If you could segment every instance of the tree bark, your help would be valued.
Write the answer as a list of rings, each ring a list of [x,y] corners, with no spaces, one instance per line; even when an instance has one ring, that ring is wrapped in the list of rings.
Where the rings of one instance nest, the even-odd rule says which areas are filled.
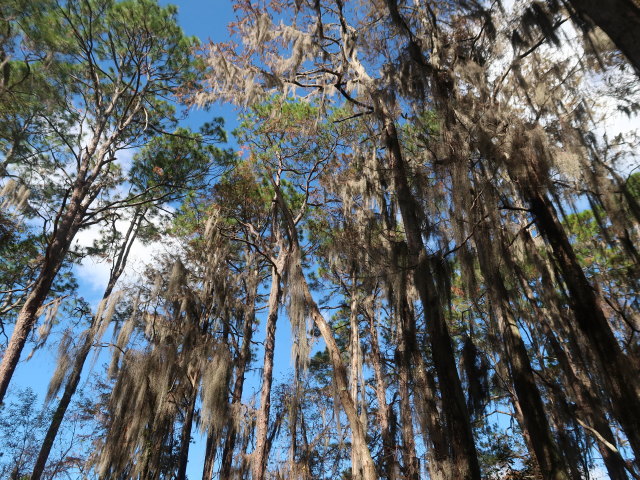
[[[544,479],[552,480],[568,480],[569,476],[566,466],[554,439],[548,422],[542,399],[534,378],[533,372],[523,339],[513,317],[506,312],[503,306],[498,305],[496,309],[499,329],[505,345],[506,356],[515,392],[521,407],[523,422],[523,427],[527,430],[529,440]]]
[[[597,396],[593,394],[597,389],[586,376],[580,374],[556,338],[547,321],[543,320],[540,324],[542,330],[549,342],[563,374],[564,378],[563,384],[568,388],[576,402],[577,410],[574,415],[580,424],[580,416],[584,415],[587,425],[597,432],[596,441],[611,480],[627,480],[626,464],[616,446],[616,441],[608,421],[604,415],[605,407]],[[544,312],[539,312],[540,318],[545,319]],[[586,434],[593,434],[593,431],[587,431]]]
[[[350,356],[349,379],[351,399],[357,411],[358,408],[359,394],[362,375],[362,354],[360,342],[358,315],[357,280],[354,267],[351,277],[350,308]],[[361,475],[362,467],[360,463],[360,458],[353,449],[351,455],[352,480],[361,480]],[[352,430],[352,444],[354,442]],[[364,408],[363,404],[360,408]]]
[[[350,396],[347,372],[341,357],[341,353],[333,335],[332,329],[321,313],[319,308],[312,295],[302,269],[300,245],[295,222],[290,209],[279,188],[279,184],[275,183],[276,191],[275,199],[284,218],[287,234],[291,245],[290,254],[290,261],[296,262],[292,269],[295,279],[301,283],[305,303],[310,312],[311,318],[318,329],[326,345],[332,366],[339,399],[347,417],[352,433],[353,444],[352,446],[359,458],[362,469],[362,480],[375,480],[379,478],[367,443],[366,432],[355,405]]]
[[[208,432],[205,449],[205,461],[203,467],[203,471],[202,480],[212,480],[213,472],[216,450],[216,440],[214,432]],[[223,477],[221,473],[220,478],[221,480],[229,477]]]
[[[457,370],[452,339],[444,315],[427,256],[418,217],[418,206],[408,184],[405,162],[402,153],[395,124],[388,114],[381,99],[376,98],[376,109],[383,128],[383,139],[389,153],[395,191],[404,227],[409,253],[410,264],[413,268],[413,279],[421,301],[426,319],[432,356],[438,379],[438,384],[442,397],[442,408],[447,426],[451,434],[447,440],[450,446],[454,470],[452,479],[461,480],[480,480],[480,469],[472,429],[461,383]]]
[[[419,480],[419,470],[413,425],[413,417],[410,399],[410,376],[409,372],[411,367],[409,351],[408,353],[402,344],[396,351],[396,360],[398,371],[398,391],[400,403],[400,418],[401,426],[400,430],[402,441],[402,450],[404,477],[408,480]]]
[[[601,300],[589,283],[581,267],[565,233],[556,216],[553,206],[544,194],[526,189],[527,198],[538,228],[551,247],[569,293],[569,302],[579,329],[587,340],[597,360],[598,368],[612,403],[613,412],[623,429],[636,458],[636,463],[640,465],[640,416],[635,413],[640,411],[639,373],[636,365],[623,352],[610,327],[601,305]]]
[[[504,352],[502,356],[506,361],[511,380],[522,412],[523,427],[526,431],[530,447],[533,451],[544,479],[552,480],[569,480],[569,473],[553,436],[541,396],[535,380],[529,356],[518,326],[507,304],[510,297],[497,265],[490,260],[489,256],[497,256],[496,251],[491,247],[493,239],[485,235],[476,239],[480,268],[483,274],[497,324],[504,346]],[[487,230],[496,231],[493,227],[487,224]]]
[[[80,381],[83,368],[95,339],[95,335],[100,326],[101,319],[94,316],[89,327],[84,331],[83,342],[75,357],[73,368],[66,383],[64,392],[57,406],[42,444],[30,480],[40,480],[54,442],[71,400],[76,391]],[[101,301],[106,302],[112,294],[117,282],[124,271],[132,245],[137,237],[139,229],[146,213],[146,209],[136,211],[124,237],[118,254],[110,270],[110,276]]]
[[[606,2],[599,2],[595,0],[570,0],[571,5],[581,17],[586,17],[591,20],[606,33],[634,67],[636,72],[640,74],[640,7],[635,0],[610,0]]]
[[[358,457],[362,468],[361,473],[363,480],[375,480],[379,478],[367,444],[365,431],[349,392],[347,374],[346,369],[342,360],[340,350],[334,338],[330,326],[324,318],[312,296],[305,278],[300,266],[298,264],[300,278],[302,279],[305,300],[315,324],[319,330],[328,350],[338,391],[339,398],[348,420],[352,433],[353,443],[352,447]]]
[[[259,273],[257,268],[250,274],[250,278],[247,284],[247,296],[246,305],[248,309],[244,316],[243,331],[243,337],[240,355],[236,369],[234,385],[232,395],[232,405],[231,410],[235,413],[234,408],[241,404],[244,385],[246,368],[251,358],[251,343],[255,318],[255,301],[257,294],[257,290],[259,277]],[[236,442],[236,436],[235,421],[231,418],[227,425],[227,431],[222,456],[220,471],[220,478],[225,479],[230,478],[234,451]]]
[[[40,273],[33,288],[27,297],[24,304],[17,317],[13,331],[0,365],[0,404],[3,402],[7,389],[20,358],[21,353],[39,315],[39,311],[49,294],[51,287],[68,251],[72,240],[78,230],[77,216],[81,209],[82,189],[75,189],[69,207],[65,212],[51,241],[47,248]]]
[[[577,406],[577,410],[574,415],[579,424],[583,421],[579,418],[583,415],[587,426],[592,429],[587,434],[596,434],[597,444],[611,480],[628,480],[626,464],[616,446],[616,441],[605,414],[606,408],[602,401],[597,395],[598,388],[587,375],[580,373],[586,367],[578,367],[575,361],[565,350],[557,339],[558,332],[562,330],[557,320],[561,315],[557,308],[540,308],[533,292],[525,276],[517,264],[511,264],[519,279],[519,284],[538,318],[540,330],[549,343],[563,375],[564,379],[562,383],[569,391]],[[574,338],[569,338],[569,346],[575,349],[577,342]]]
[[[264,480],[267,458],[267,440],[273,371],[273,360],[275,344],[275,336],[279,305],[282,292],[280,274],[286,260],[286,253],[281,252],[276,263],[272,268],[272,281],[268,304],[268,313],[266,325],[266,334],[264,346],[264,356],[260,404],[256,424],[256,446],[252,456],[252,480]]]
[[[115,94],[108,112],[104,112],[99,120],[93,137],[82,156],[71,191],[68,204],[63,203],[58,212],[58,216],[54,222],[52,233],[43,258],[41,270],[34,285],[17,317],[9,343],[0,364],[0,403],[1,405],[20,358],[21,353],[38,317],[39,311],[49,294],[53,283],[61,267],[89,206],[99,193],[99,188],[90,193],[90,188],[100,173],[104,160],[114,140],[113,136],[101,146],[102,135],[106,127],[106,120],[111,113],[120,94]],[[95,160],[95,164],[91,166],[91,160]]]
[[[182,428],[180,447],[178,458],[178,469],[176,477],[176,480],[186,480],[186,471],[191,441],[191,434],[196,401],[198,390],[198,380],[196,376],[192,382],[192,390]]]
[[[395,441],[392,426],[393,421],[389,404],[387,403],[386,394],[385,370],[383,365],[379,342],[378,331],[375,324],[375,316],[374,312],[368,312],[369,322],[369,332],[371,340],[371,352],[370,357],[375,379],[375,388],[378,405],[377,417],[381,431],[382,441],[383,457],[381,463],[382,477],[388,480],[396,480],[398,473],[398,467],[395,452]]]

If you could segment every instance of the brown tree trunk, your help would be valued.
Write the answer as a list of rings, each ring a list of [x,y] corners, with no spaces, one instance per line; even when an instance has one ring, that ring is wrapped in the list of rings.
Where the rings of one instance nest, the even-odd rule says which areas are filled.
[[[378,480],[378,475],[367,442],[365,429],[350,395],[347,372],[341,357],[341,353],[333,335],[332,329],[321,313],[319,308],[312,296],[301,265],[301,254],[299,240],[295,222],[292,216],[291,211],[279,189],[280,185],[276,184],[276,201],[284,218],[287,229],[287,234],[291,243],[291,261],[296,262],[292,270],[296,281],[301,282],[305,303],[310,312],[311,318],[318,329],[327,347],[333,369],[334,379],[337,387],[339,400],[346,414],[352,433],[353,442],[352,447],[355,451],[362,469],[362,480]]]
[[[186,480],[186,471],[191,441],[191,434],[198,390],[198,380],[196,376],[192,382],[192,390],[182,428],[179,454],[178,457],[178,469],[176,477],[176,480]]]
[[[413,268],[413,279],[424,309],[433,361],[438,378],[438,384],[442,397],[442,408],[447,426],[451,434],[447,440],[450,446],[453,469],[453,477],[457,480],[480,480],[480,469],[473,434],[461,382],[458,374],[452,339],[448,328],[427,255],[418,218],[418,206],[408,184],[405,162],[402,153],[395,124],[388,114],[381,99],[377,99],[376,104],[378,114],[383,127],[383,139],[389,153],[395,191],[405,231],[409,253],[410,264]]]
[[[71,196],[68,208],[62,214],[60,220],[56,225],[50,242],[45,253],[40,273],[34,285],[17,317],[12,334],[0,365],[0,405],[2,403],[11,379],[19,361],[21,353],[38,317],[39,311],[50,292],[51,287],[68,251],[72,241],[79,228],[78,218],[82,216],[85,209],[81,203],[86,191],[87,186],[78,180]]]
[[[216,452],[216,438],[214,432],[208,432],[205,449],[205,459],[203,467],[203,471],[202,480],[212,480],[213,474],[214,464]],[[221,474],[220,476],[220,480],[226,480],[228,476],[226,477]]]
[[[591,20],[606,33],[635,68],[636,72],[640,73],[640,6],[635,0],[609,0],[605,2],[599,2],[595,0],[570,0],[571,5],[581,17],[586,17]]]
[[[88,329],[84,332],[82,345],[75,356],[73,368],[67,380],[63,394],[57,406],[42,444],[30,480],[40,480],[52,447],[69,405],[80,381],[83,368],[92,346],[96,332],[99,328],[101,319],[94,316]],[[123,240],[120,250],[111,268],[109,280],[102,297],[102,301],[106,302],[111,295],[117,282],[125,269],[131,248],[137,237],[139,228],[145,216],[146,210],[140,210],[135,213]]]
[[[569,480],[569,473],[553,437],[540,392],[536,384],[529,356],[518,326],[508,306],[509,294],[497,266],[488,257],[497,255],[495,250],[491,248],[491,238],[483,237],[476,240],[480,268],[485,279],[494,314],[497,319],[497,325],[504,344],[504,358],[507,363],[509,372],[522,414],[523,425],[544,479],[549,480]]]
[[[395,441],[392,429],[392,422],[391,409],[387,402],[386,395],[385,371],[380,350],[378,331],[375,324],[375,316],[374,312],[368,312],[369,322],[369,330],[371,341],[371,351],[370,358],[372,367],[374,372],[376,397],[378,402],[378,409],[377,416],[381,431],[383,455],[381,463],[381,476],[389,480],[396,480],[398,471],[398,467],[394,450],[395,448]]]
[[[273,370],[273,360],[275,344],[275,336],[279,305],[282,292],[280,274],[286,260],[286,253],[281,253],[277,261],[277,265],[272,268],[272,281],[268,304],[268,313],[266,325],[266,334],[264,346],[264,356],[260,404],[257,416],[256,427],[256,446],[252,456],[252,480],[264,480],[267,458],[267,440]]]
[[[499,329],[505,345],[506,356],[516,395],[520,404],[524,423],[523,427],[527,430],[530,441],[543,477],[550,480],[567,480],[569,476],[566,466],[554,439],[548,422],[543,402],[536,384],[527,352],[518,327],[513,318],[502,307],[498,305],[497,310]]]
[[[366,432],[349,393],[347,372],[341,357],[341,352],[335,340],[330,326],[324,318],[312,296],[300,265],[298,263],[298,274],[301,281],[306,304],[309,309],[313,320],[327,346],[332,366],[340,402],[346,414],[352,433],[353,442],[352,447],[354,454],[358,456],[362,480],[375,480],[379,479],[366,439]]]
[[[255,318],[255,303],[259,278],[259,272],[257,268],[250,275],[249,281],[247,283],[247,298],[246,303],[247,311],[244,316],[243,333],[243,339],[240,354],[236,368],[234,384],[232,394],[232,402],[231,410],[235,413],[235,408],[241,404],[244,385],[246,368],[250,361],[251,357],[251,343]],[[230,478],[236,441],[236,436],[235,421],[231,418],[227,425],[227,431],[223,448],[220,472],[220,478],[225,479]]]
[[[410,376],[409,372],[411,367],[409,351],[408,353],[402,344],[396,351],[396,360],[398,371],[398,391],[400,403],[400,418],[401,426],[400,430],[402,441],[402,452],[404,472],[403,478],[410,480],[419,480],[419,470],[413,425],[413,417],[410,399]]]
[[[526,190],[531,211],[535,216],[536,224],[545,239],[549,242],[569,293],[569,300],[578,328],[587,340],[598,362],[598,368],[612,403],[613,412],[623,429],[636,458],[636,463],[640,462],[640,416],[635,413],[640,411],[639,373],[637,365],[623,353],[610,327],[601,305],[601,300],[589,283],[582,269],[563,229],[556,217],[555,210],[546,196],[538,192]]]
[[[358,315],[357,280],[354,267],[351,277],[351,290],[350,295],[351,299],[350,306],[350,356],[349,379],[351,399],[356,409],[358,409],[359,394],[362,375],[362,352],[360,342]],[[361,480],[361,475],[362,467],[360,464],[360,458],[353,449],[351,455],[352,480]],[[352,445],[354,441],[353,436],[354,434],[352,430]],[[363,426],[366,423],[362,421]],[[364,408],[363,404],[360,408]]]
[[[562,330],[557,319],[562,316],[558,309],[551,305],[551,309],[539,308],[533,292],[519,266],[513,263],[512,267],[519,277],[519,284],[530,303],[539,321],[539,328],[549,343],[563,375],[564,379],[562,385],[568,389],[577,406],[577,410],[574,415],[576,419],[590,435],[595,435],[599,449],[611,480],[627,480],[626,464],[617,448],[615,438],[605,414],[606,409],[602,401],[597,395],[598,388],[593,383],[589,377],[581,372],[586,366],[577,366],[573,356],[569,356],[556,337],[557,333]],[[574,350],[574,355],[579,355],[576,340],[569,331],[569,347]],[[543,277],[549,275],[544,272]],[[579,418],[583,417],[586,423]]]
[[[577,421],[590,429],[585,428],[587,434],[596,435],[597,444],[611,480],[628,480],[625,462],[616,446],[616,440],[604,413],[605,407],[597,396],[593,394],[597,389],[586,376],[579,374],[578,370],[559,343],[548,323],[544,320],[539,323],[542,330],[549,342],[563,374],[564,378],[563,385],[567,387],[576,403],[577,409],[575,416]],[[541,318],[546,318],[543,312],[539,312]],[[582,415],[587,423],[580,421]]]

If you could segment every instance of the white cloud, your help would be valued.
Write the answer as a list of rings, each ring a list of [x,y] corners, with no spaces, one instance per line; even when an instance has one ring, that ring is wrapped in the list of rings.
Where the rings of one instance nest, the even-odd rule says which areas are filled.
[[[132,245],[125,270],[119,281],[120,284],[133,282],[143,273],[146,265],[161,254],[175,250],[174,242],[165,236],[162,240],[146,243],[136,240]],[[109,280],[111,264],[108,260],[93,256],[87,256],[75,269],[81,288],[81,294],[87,296],[100,296],[104,290]],[[95,225],[78,233],[74,242],[77,247],[89,247],[101,236],[99,226]],[[129,222],[125,220],[116,221],[116,227],[120,233],[124,234],[129,226]]]

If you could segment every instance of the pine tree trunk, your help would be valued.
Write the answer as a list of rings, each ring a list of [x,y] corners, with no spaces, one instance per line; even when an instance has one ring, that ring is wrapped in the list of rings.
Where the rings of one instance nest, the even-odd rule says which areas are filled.
[[[437,388],[435,380],[428,370],[422,354],[418,346],[415,317],[407,299],[406,293],[408,289],[405,274],[400,283],[400,323],[401,338],[400,345],[405,351],[408,376],[414,380],[415,385],[414,404],[420,416],[426,445],[429,449],[428,454],[429,460],[427,464],[431,480],[444,480],[456,478],[456,466],[449,449],[450,443],[441,414],[442,409],[438,407]],[[397,254],[394,250],[392,254],[394,258],[394,264],[401,272],[405,269],[397,262]]]
[[[338,391],[338,397],[347,417],[352,433],[353,442],[352,447],[359,459],[359,463],[362,467],[362,480],[375,480],[379,478],[367,443],[366,432],[360,417],[350,395],[347,372],[341,357],[341,353],[333,335],[331,327],[322,315],[318,306],[314,300],[302,269],[300,257],[301,253],[297,229],[290,210],[276,183],[276,201],[284,218],[287,228],[287,234],[291,243],[291,260],[296,262],[294,273],[295,280],[301,283],[305,304],[326,345],[333,369],[333,375]]]
[[[396,480],[398,471],[398,467],[395,454],[395,441],[392,429],[392,424],[391,409],[387,402],[386,395],[385,371],[380,350],[378,331],[375,324],[375,316],[374,312],[368,312],[369,322],[369,332],[371,340],[371,349],[370,360],[374,372],[376,397],[378,402],[378,409],[377,416],[381,431],[383,455],[381,463],[382,477],[388,480]]]
[[[357,411],[358,406],[360,380],[362,377],[362,369],[361,350],[358,319],[358,305],[356,283],[355,267],[351,277],[351,290],[350,294],[351,298],[350,307],[350,356],[349,379],[351,399]],[[361,480],[361,475],[362,467],[360,464],[360,458],[352,449],[351,456],[352,480]],[[352,433],[352,445],[354,441],[353,438],[353,430]]]
[[[12,334],[0,365],[0,404],[2,404],[12,377],[19,361],[22,350],[38,318],[39,311],[49,294],[51,287],[68,251],[72,241],[79,228],[77,219],[82,216],[83,210],[81,203],[84,196],[86,187],[78,180],[77,185],[74,189],[68,207],[63,213],[57,225],[50,243],[45,253],[40,273],[34,285],[17,317]]]
[[[586,376],[577,374],[577,370],[559,343],[547,322],[543,320],[540,324],[542,330],[549,342],[563,373],[564,379],[563,385],[568,388],[576,402],[577,410],[575,414],[580,424],[579,416],[584,415],[588,425],[597,433],[598,448],[601,454],[611,480],[628,480],[625,463],[616,446],[616,441],[608,421],[604,415],[605,407],[597,396],[591,393],[597,391]],[[543,312],[539,312],[541,318],[546,318]],[[593,431],[588,431],[587,434],[593,434]]]
[[[62,253],[54,252],[55,258],[45,264],[38,279],[35,284],[34,288],[28,295],[24,304],[17,317],[12,334],[0,364],[0,404],[2,404],[12,377],[19,361],[21,353],[32,330],[39,316],[39,310],[48,296],[55,277],[63,262]]]
[[[519,277],[519,284],[530,303],[535,315],[539,321],[538,325],[542,333],[549,343],[562,372],[564,379],[562,385],[568,389],[577,406],[575,417],[579,424],[581,421],[579,417],[583,415],[591,428],[597,432],[597,438],[598,448],[601,454],[611,480],[627,480],[626,465],[616,446],[616,441],[605,414],[605,407],[601,400],[596,393],[598,389],[587,375],[582,375],[580,371],[586,369],[584,365],[578,367],[573,359],[561,345],[557,338],[557,334],[563,330],[558,321],[562,316],[559,310],[552,305],[550,309],[539,307],[534,293],[529,285],[525,275],[517,264],[510,261],[510,265]],[[568,339],[568,347],[574,350],[574,355],[580,355],[577,342],[570,331]],[[543,278],[547,277],[549,273],[542,273]]]
[[[74,359],[74,366],[67,380],[63,394],[57,406],[42,444],[30,480],[40,480],[52,447],[64,417],[79,384],[83,368],[91,349],[100,320],[94,316],[89,327],[83,334],[84,340]],[[131,247],[136,239],[140,226],[147,209],[136,211],[125,236],[119,252],[112,266],[108,283],[103,294],[102,301],[106,302],[112,294],[116,284],[125,269]]]
[[[628,59],[635,68],[640,74],[640,6],[635,0],[609,0],[605,2],[599,2],[595,0],[570,0],[571,5],[581,17],[587,17],[605,32]]]
[[[409,371],[411,367],[408,353],[402,344],[396,351],[396,360],[398,371],[398,391],[400,402],[400,418],[401,426],[400,430],[402,441],[402,452],[404,472],[403,478],[410,480],[419,480],[419,470],[417,457],[413,424],[413,417],[410,399],[410,388],[409,390],[410,376]]]
[[[347,372],[341,357],[341,352],[335,340],[330,326],[325,320],[312,296],[305,278],[300,266],[298,266],[306,303],[314,322],[327,346],[340,401],[347,417],[352,433],[354,455],[358,457],[363,480],[375,480],[379,479],[366,439],[366,432],[349,393]]]
[[[280,276],[285,260],[285,254],[281,253],[277,262],[277,266],[272,267],[272,281],[268,304],[268,313],[266,325],[266,334],[264,346],[264,356],[260,404],[257,416],[256,427],[256,446],[252,456],[252,480],[264,480],[267,458],[267,441],[270,405],[273,370],[273,360],[275,344],[275,336],[279,305],[282,292]]]
[[[505,312],[503,307],[498,306],[497,312],[499,328],[504,341],[511,376],[516,394],[521,405],[524,427],[528,432],[532,447],[544,478],[551,480],[567,480],[569,476],[561,455],[552,435],[540,393],[536,384],[528,355],[518,327],[513,318]]]
[[[411,265],[415,266],[413,272],[413,280],[421,301],[426,319],[432,356],[438,379],[438,384],[442,397],[442,407],[446,423],[451,434],[448,440],[451,450],[452,462],[455,472],[453,478],[457,480],[480,480],[480,469],[473,434],[461,382],[458,374],[452,339],[444,315],[427,256],[418,217],[418,207],[408,184],[406,168],[394,122],[387,114],[381,100],[377,99],[376,106],[383,128],[383,138],[390,157],[390,168],[392,172],[395,192],[400,210],[407,240]]]
[[[246,305],[249,310],[245,314],[243,328],[243,337],[240,355],[236,368],[234,385],[232,395],[232,405],[231,409],[235,414],[235,408],[241,404],[244,385],[246,368],[251,359],[251,343],[255,318],[255,303],[259,278],[259,273],[257,269],[252,273],[247,284],[247,296]],[[227,425],[227,431],[222,456],[220,471],[220,478],[225,479],[230,478],[236,441],[235,419],[231,418]]]
[[[66,384],[64,392],[55,411],[48,429],[42,444],[31,476],[31,480],[40,480],[45,468],[52,447],[64,417],[78,386],[84,364],[93,344],[93,329],[89,328],[85,333],[83,344],[76,355],[73,369],[70,374]]]
[[[544,237],[549,243],[564,279],[570,296],[569,300],[578,328],[588,341],[598,363],[598,367],[612,403],[614,413],[625,433],[636,458],[636,463],[640,464],[640,417],[636,412],[640,411],[639,373],[637,367],[622,351],[609,325],[600,303],[599,297],[589,283],[582,269],[563,229],[556,217],[554,208],[546,197],[538,192],[527,190],[531,212],[535,215],[536,224]]]
[[[186,480],[186,472],[191,441],[191,434],[198,390],[198,381],[195,377],[192,382],[192,390],[184,421],[182,428],[179,454],[178,455],[178,469],[176,477],[176,480]]]
[[[205,459],[203,467],[203,471],[202,480],[212,480],[213,474],[214,464],[216,452],[216,440],[214,432],[208,432],[205,449]],[[228,476],[226,477],[221,474],[220,476],[220,480],[229,478]]]
[[[497,325],[504,344],[505,355],[501,355],[507,362],[510,376],[522,413],[523,426],[542,473],[544,480],[569,480],[569,473],[553,437],[540,392],[536,384],[529,356],[518,326],[507,305],[509,294],[497,266],[488,258],[497,254],[491,247],[491,238],[483,237],[476,240],[480,268],[485,279],[494,314],[497,319]]]

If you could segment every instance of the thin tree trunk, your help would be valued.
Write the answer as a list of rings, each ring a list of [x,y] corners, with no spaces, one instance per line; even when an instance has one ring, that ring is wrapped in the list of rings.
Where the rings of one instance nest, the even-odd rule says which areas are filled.
[[[543,478],[551,480],[567,480],[569,476],[566,466],[554,439],[548,422],[542,399],[534,378],[533,372],[523,339],[513,317],[506,312],[504,306],[498,305],[497,312],[499,329],[505,345],[506,355],[515,391],[521,407],[524,426],[528,433],[532,448],[536,456]]]
[[[409,378],[413,378],[415,384],[414,401],[421,416],[421,421],[424,430],[425,446],[430,449],[428,453],[429,459],[427,466],[432,480],[443,480],[455,478],[456,466],[449,449],[449,440],[442,421],[442,409],[438,407],[437,388],[435,380],[427,368],[424,358],[418,346],[415,317],[406,297],[407,287],[406,283],[401,283],[401,313],[400,318],[403,323],[401,324],[402,346],[406,351]]]
[[[542,320],[540,324],[541,329],[550,344],[564,377],[563,385],[569,389],[576,404],[577,408],[574,414],[577,422],[581,423],[580,416],[584,416],[587,423],[581,422],[592,430],[585,429],[587,434],[596,434],[596,441],[611,480],[628,480],[625,462],[616,446],[616,441],[607,419],[604,415],[605,407],[600,399],[594,394],[597,390],[589,378],[584,375],[579,374],[577,369],[558,341],[546,320]],[[540,318],[546,319],[544,312],[539,312]]]
[[[597,389],[588,377],[579,373],[579,370],[560,344],[553,329],[550,325],[548,319],[552,321],[558,312],[549,312],[543,308],[539,308],[533,292],[522,272],[517,265],[512,264],[520,280],[519,284],[532,307],[538,319],[540,329],[548,341],[563,374],[564,380],[563,384],[570,392],[577,405],[575,416],[579,424],[581,421],[579,416],[583,415],[592,430],[586,433],[591,434],[596,433],[596,438],[599,449],[611,480],[627,480],[626,464],[616,446],[616,441],[605,414],[605,407],[596,393]]]
[[[301,265],[301,254],[299,240],[295,222],[288,206],[277,184],[275,184],[276,190],[275,199],[285,220],[288,236],[291,243],[291,261],[297,262],[293,268],[294,280],[301,282],[305,303],[316,326],[325,342],[333,369],[334,378],[338,391],[338,396],[346,415],[353,434],[353,442],[352,447],[358,456],[362,470],[362,480],[375,480],[379,478],[366,440],[366,432],[360,417],[350,395],[347,372],[341,357],[341,353],[333,335],[332,329],[321,313],[319,308],[312,296]]]
[[[178,456],[178,469],[176,477],[176,480],[186,480],[186,472],[191,441],[191,434],[194,414],[198,390],[198,380],[196,375],[192,382],[192,390],[190,399],[185,416],[181,436],[180,448]]]
[[[82,336],[84,340],[74,359],[74,366],[67,380],[63,394],[57,406],[42,444],[30,480],[40,480],[52,447],[71,400],[76,391],[80,381],[83,368],[95,339],[95,335],[100,326],[101,319],[94,316],[89,327]],[[136,211],[123,240],[120,250],[111,268],[108,283],[103,294],[102,301],[106,302],[113,292],[116,284],[125,269],[131,248],[137,237],[138,231],[146,213],[146,209]]]
[[[410,355],[402,344],[396,351],[396,359],[398,371],[398,391],[400,402],[400,418],[401,426],[400,431],[402,439],[402,452],[404,472],[403,477],[409,480],[419,480],[419,469],[418,465],[413,425],[413,417],[410,399],[410,388],[409,390],[410,376],[409,371],[411,367],[409,359]]]
[[[272,267],[272,281],[268,304],[268,313],[266,325],[266,334],[264,346],[264,356],[260,404],[257,416],[256,427],[256,446],[252,456],[252,480],[264,480],[267,458],[267,441],[271,393],[273,370],[273,360],[275,344],[275,336],[279,305],[282,292],[280,274],[286,260],[286,253],[281,252],[275,266]]]
[[[362,470],[362,480],[375,480],[379,478],[366,441],[366,432],[349,393],[346,369],[342,360],[340,350],[335,340],[330,326],[324,318],[312,296],[305,278],[300,266],[298,264],[299,273],[306,302],[314,322],[320,332],[328,350],[338,391],[339,398],[348,420],[352,433],[353,443],[352,447],[358,457]]]
[[[235,413],[235,407],[241,404],[244,385],[246,368],[250,361],[251,357],[251,343],[255,318],[255,303],[257,292],[259,277],[259,272],[256,265],[256,269],[251,273],[249,281],[247,283],[247,299],[246,304],[247,310],[244,316],[243,333],[243,337],[240,355],[236,369],[234,385],[232,395],[232,405],[231,410]],[[236,441],[236,431],[234,418],[231,418],[227,425],[227,431],[222,456],[220,471],[220,479],[226,479],[230,478],[233,457]]]
[[[484,276],[500,334],[504,343],[504,357],[508,365],[511,380],[522,412],[523,428],[527,431],[531,449],[534,453],[544,479],[551,480],[569,480],[569,473],[554,439],[539,390],[536,384],[528,353],[517,324],[507,304],[509,295],[500,272],[488,257],[496,255],[496,251],[491,248],[491,238],[483,237],[476,240],[479,256],[480,268]]]
[[[202,480],[212,480],[214,464],[216,452],[216,438],[214,432],[208,432],[207,437],[205,449],[205,459],[203,467],[203,471]],[[224,480],[228,478],[228,476],[226,477],[221,474],[219,479]]]
[[[392,422],[391,409],[387,402],[386,393],[385,371],[380,350],[378,332],[375,322],[375,312],[368,312],[369,322],[369,332],[371,340],[371,352],[370,357],[375,379],[375,388],[378,405],[377,417],[381,431],[382,440],[383,456],[381,463],[382,476],[388,480],[394,480],[397,478],[398,468],[395,452],[395,441],[392,429]]]
[[[360,379],[362,378],[362,367],[360,339],[358,319],[357,280],[354,267],[351,277],[351,290],[350,294],[351,298],[350,311],[350,373],[349,378],[351,399],[357,411],[358,406]],[[351,455],[351,460],[352,476],[353,480],[361,480],[361,474],[362,468],[359,457],[353,449]],[[352,430],[352,444],[354,434]]]

